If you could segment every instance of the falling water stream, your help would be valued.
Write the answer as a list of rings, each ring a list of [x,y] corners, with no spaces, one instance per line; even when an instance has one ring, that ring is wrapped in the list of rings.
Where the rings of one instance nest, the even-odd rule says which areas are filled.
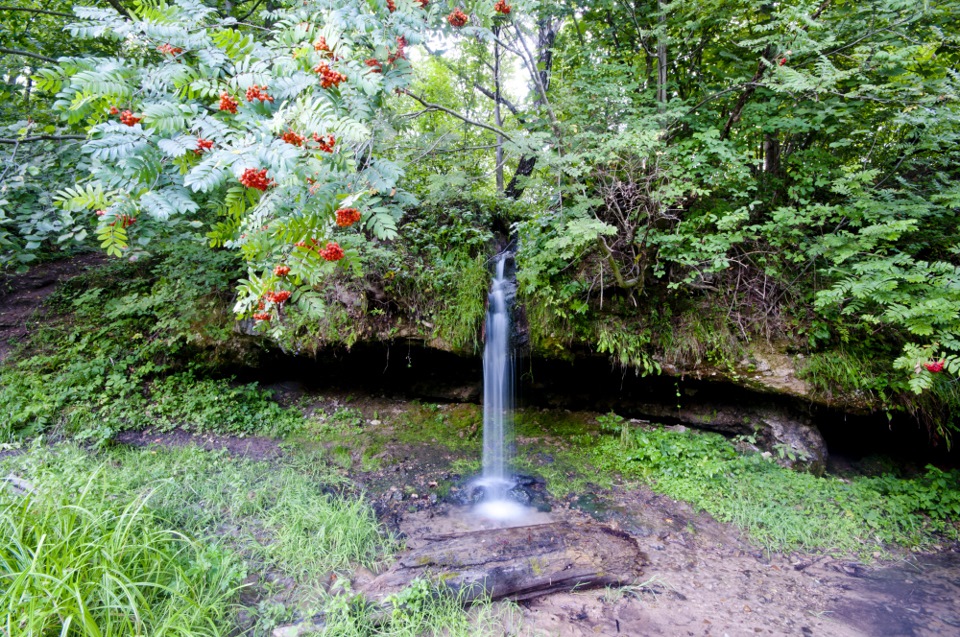
[[[494,276],[489,293],[486,321],[486,336],[483,360],[484,382],[483,411],[483,474],[475,484],[483,489],[483,498],[475,511],[485,517],[505,520],[520,517],[527,509],[509,498],[509,492],[514,485],[509,454],[511,445],[514,380],[514,358],[510,340],[511,325],[510,304],[513,283],[505,274],[507,261],[512,255],[506,252],[496,256]]]

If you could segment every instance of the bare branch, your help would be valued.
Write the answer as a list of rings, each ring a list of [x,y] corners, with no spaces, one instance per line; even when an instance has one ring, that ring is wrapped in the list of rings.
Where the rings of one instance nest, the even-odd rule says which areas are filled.
[[[81,135],[48,135],[44,134],[31,137],[15,138],[0,138],[0,144],[15,144],[48,140],[56,141],[75,140],[85,140],[87,136]]]
[[[21,50],[5,48],[6,47],[0,47],[0,53],[15,55],[37,59],[48,62],[57,63],[57,59],[50,57],[30,52]]]
[[[406,89],[401,89],[402,93],[410,97],[423,105],[426,109],[444,112],[471,125],[483,128],[502,136],[508,140],[513,141],[509,135],[501,129],[489,125],[469,118],[448,108],[438,104],[428,102]]]
[[[43,9],[39,9],[22,7],[0,6],[0,12],[25,12],[50,15],[71,18],[75,17],[73,14]]]

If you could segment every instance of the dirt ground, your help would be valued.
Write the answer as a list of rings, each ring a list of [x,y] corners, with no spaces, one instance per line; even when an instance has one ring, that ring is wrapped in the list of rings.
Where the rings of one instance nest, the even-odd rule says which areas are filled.
[[[91,254],[70,259],[41,264],[31,268],[27,273],[19,275],[4,275],[0,272],[0,363],[4,360],[15,346],[28,334],[33,322],[41,319],[42,303],[55,289],[58,283],[67,280],[104,261],[105,257],[100,254]]]
[[[597,520],[633,535],[650,561],[636,585],[622,590],[598,590],[552,595],[521,603],[524,618],[518,634],[531,637],[576,637],[594,635],[744,637],[750,635],[812,635],[830,637],[919,637],[960,635],[960,554],[955,547],[934,555],[911,555],[894,562],[863,563],[819,555],[768,555],[747,543],[734,528],[643,487],[616,487],[570,503],[552,501],[550,513],[537,513],[519,524]],[[413,547],[424,537],[474,528],[488,522],[478,521],[468,508],[430,499],[421,486],[445,475],[443,470],[426,473],[403,467],[393,472],[393,491],[373,492],[384,518],[394,523]],[[397,500],[397,494],[410,492],[406,485],[420,490],[417,500]],[[380,481],[357,477],[373,490]]]

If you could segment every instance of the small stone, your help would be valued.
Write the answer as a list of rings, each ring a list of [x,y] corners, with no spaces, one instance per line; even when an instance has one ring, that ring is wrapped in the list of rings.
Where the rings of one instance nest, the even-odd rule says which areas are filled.
[[[426,485],[430,488],[436,488],[438,485],[437,481],[431,481]]]
[[[377,426],[381,424],[382,424],[380,420],[376,419],[374,419],[369,421],[369,424],[373,426]]]

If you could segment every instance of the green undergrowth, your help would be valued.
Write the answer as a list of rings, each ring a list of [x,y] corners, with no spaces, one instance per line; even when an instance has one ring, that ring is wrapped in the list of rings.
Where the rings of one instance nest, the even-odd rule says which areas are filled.
[[[600,419],[606,429],[618,435],[580,439],[596,469],[645,482],[657,491],[703,509],[722,522],[730,522],[746,530],[754,541],[771,550],[808,549],[871,552],[890,544],[913,548],[931,546],[945,539],[957,540],[960,515],[960,471],[946,472],[929,465],[922,474],[909,478],[891,474],[842,478],[834,476],[818,477],[782,467],[762,453],[739,453],[732,442],[717,434],[632,426],[613,414]]]
[[[238,385],[228,378],[213,378],[218,364],[240,355],[232,330],[233,318],[225,308],[225,296],[236,273],[234,258],[185,243],[144,263],[112,261],[63,283],[47,302],[48,318],[40,324],[10,362],[0,366],[0,442],[52,432],[102,444],[120,430],[150,427],[166,430],[178,427],[195,432],[284,435],[302,425],[299,411],[282,408],[255,384]]]
[[[781,467],[769,453],[741,452],[749,441],[729,440],[718,434],[635,424],[612,413],[595,418],[583,413],[528,409],[516,412],[517,471],[543,476],[550,492],[561,499],[612,487],[619,480],[638,481],[674,499],[686,501],[722,522],[729,522],[744,530],[758,545],[772,551],[807,550],[871,553],[892,545],[913,548],[929,548],[945,541],[960,540],[960,471],[943,471],[931,465],[915,477],[899,475],[888,464],[873,475],[819,477]]]

